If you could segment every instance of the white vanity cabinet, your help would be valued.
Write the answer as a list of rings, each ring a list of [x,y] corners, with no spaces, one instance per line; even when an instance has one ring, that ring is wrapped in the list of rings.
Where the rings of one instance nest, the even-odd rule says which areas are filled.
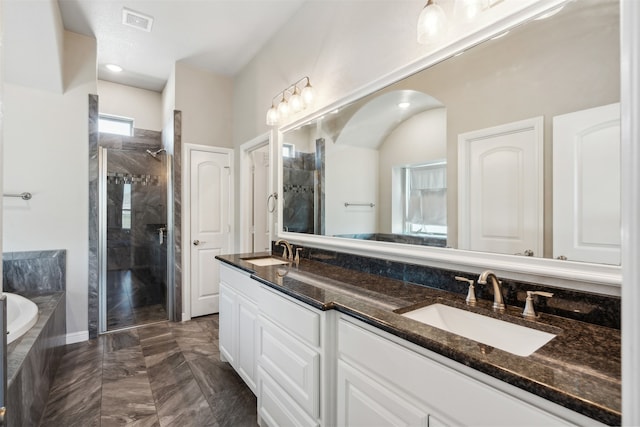
[[[334,324],[334,310],[322,311],[314,309],[267,287],[261,287],[258,327],[258,391],[257,389],[259,419],[261,424],[274,427],[291,425],[302,426],[332,425],[326,420],[332,420],[331,410],[332,406],[329,391],[332,390],[333,366],[333,347],[326,333],[328,325]]]
[[[256,348],[258,307],[257,302],[259,287],[259,283],[249,277],[249,274],[221,263],[220,274],[219,347],[222,358],[230,363],[252,391],[256,394],[256,377],[257,373],[256,358],[257,352]]]
[[[374,328],[347,316],[342,316],[338,322],[337,365],[337,426],[344,426],[439,426],[476,425],[509,426],[599,424],[592,420],[530,394],[530,399],[522,400],[522,396],[527,393],[506,384],[499,389],[462,372],[471,369],[461,365],[459,370],[452,367],[458,364],[426,350],[414,348],[413,344]],[[484,375],[476,372],[475,377]]]

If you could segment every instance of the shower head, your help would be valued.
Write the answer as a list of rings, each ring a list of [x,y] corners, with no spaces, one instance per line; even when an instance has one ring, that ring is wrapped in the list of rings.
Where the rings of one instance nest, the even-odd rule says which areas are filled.
[[[158,155],[163,152],[165,152],[167,151],[163,148],[160,149],[156,151],[147,150],[145,151],[155,159],[158,159]]]

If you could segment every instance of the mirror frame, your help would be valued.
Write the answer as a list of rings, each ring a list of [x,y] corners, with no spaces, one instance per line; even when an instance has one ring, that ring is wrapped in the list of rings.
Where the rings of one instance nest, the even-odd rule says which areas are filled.
[[[276,237],[300,245],[407,263],[478,273],[483,270],[490,269],[503,276],[513,279],[614,296],[621,296],[622,267],[618,266],[529,257],[454,249],[352,239],[287,232],[281,229],[283,208],[282,197],[278,197],[277,220],[275,224]],[[356,90],[347,96],[272,132],[272,139],[277,150],[277,188],[280,195],[283,187],[282,160],[282,149],[283,133],[353,102],[361,98],[487,40],[567,2],[567,0],[544,0],[535,2],[528,2],[517,10],[495,17],[492,22],[482,23],[478,30],[454,38],[425,56],[398,69]],[[626,86],[626,82],[621,81],[621,93]],[[621,45],[621,62],[625,54]]]

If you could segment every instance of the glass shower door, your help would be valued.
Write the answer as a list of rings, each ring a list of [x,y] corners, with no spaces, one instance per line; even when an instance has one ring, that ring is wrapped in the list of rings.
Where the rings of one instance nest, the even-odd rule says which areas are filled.
[[[101,208],[102,259],[101,290],[101,330],[105,332],[160,321],[167,320],[167,157],[163,154],[153,156],[154,152],[144,151],[101,148],[101,177],[102,181]]]

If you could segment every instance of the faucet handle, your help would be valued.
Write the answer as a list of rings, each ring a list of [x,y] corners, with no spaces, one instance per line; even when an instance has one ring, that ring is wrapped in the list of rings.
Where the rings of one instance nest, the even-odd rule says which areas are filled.
[[[474,280],[459,276],[455,276],[455,280],[463,282],[467,282],[469,284],[468,293],[466,299],[466,303],[472,306],[476,304],[477,300],[475,294]]]
[[[527,295],[524,309],[522,315],[526,318],[530,319],[534,319],[538,317],[534,309],[533,296],[536,295],[543,296],[549,298],[553,297],[553,293],[541,291],[527,291]]]

